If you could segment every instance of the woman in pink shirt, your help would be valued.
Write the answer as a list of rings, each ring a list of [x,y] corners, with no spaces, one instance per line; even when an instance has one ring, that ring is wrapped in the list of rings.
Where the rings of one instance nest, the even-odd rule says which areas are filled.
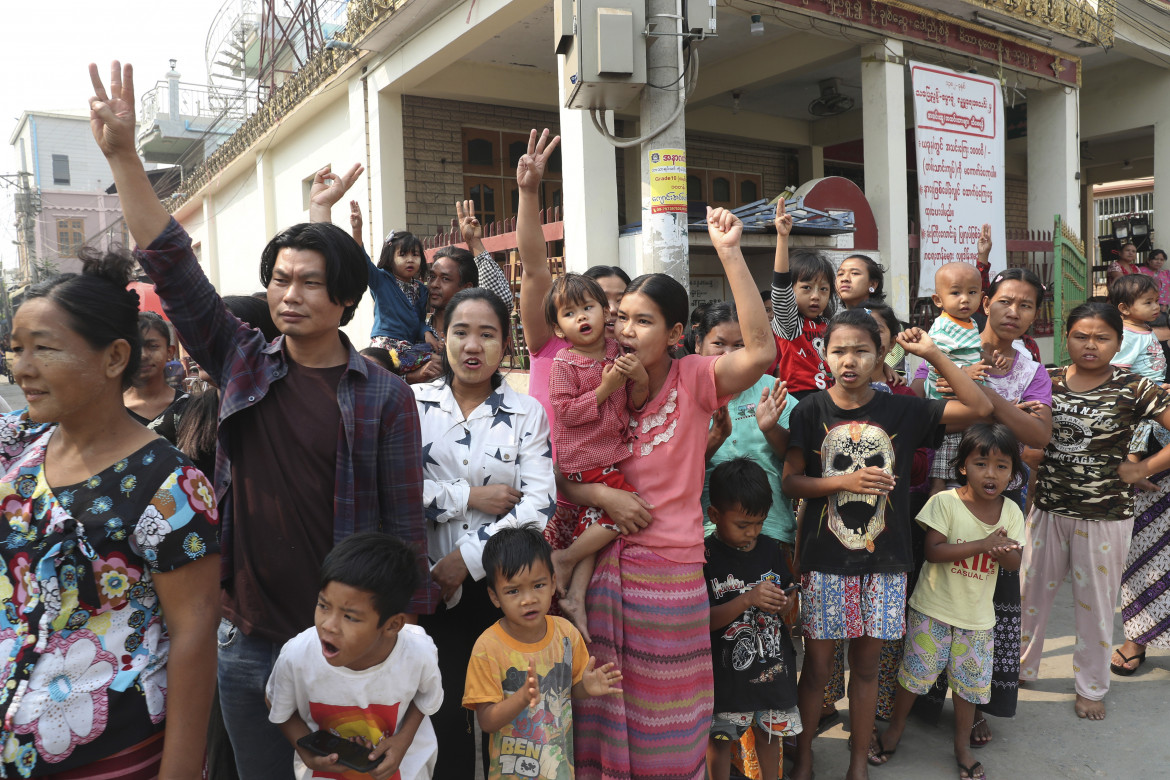
[[[672,357],[671,348],[682,337],[689,311],[686,289],[666,274],[645,274],[629,284],[619,308],[616,336],[624,351],[637,355],[649,377],[649,401],[632,417],[632,452],[621,468],[649,507],[649,519],[627,524],[620,515],[611,515],[624,534],[600,552],[586,599],[593,651],[599,663],[614,662],[623,670],[623,695],[575,706],[577,777],[705,777],[705,754],[713,707],[709,612],[702,570],[704,558],[701,500],[708,419],[730,397],[755,384],[775,358],[775,348],[764,307],[738,245],[743,224],[731,213],[721,209],[707,213],[712,242],[722,262],[738,309],[746,347],[718,357]],[[569,499],[584,505],[599,506],[609,497],[633,502],[632,494],[597,484],[567,484]]]

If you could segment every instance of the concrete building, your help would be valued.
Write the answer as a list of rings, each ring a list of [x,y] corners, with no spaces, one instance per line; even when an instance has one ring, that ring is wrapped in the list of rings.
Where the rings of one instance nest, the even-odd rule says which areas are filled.
[[[1133,0],[1062,0],[1039,4],[989,0],[941,0],[929,7],[896,0],[732,0],[718,5],[718,36],[704,41],[698,84],[685,109],[690,200],[734,206],[828,175],[845,176],[862,186],[876,219],[878,252],[887,269],[892,301],[904,316],[911,306],[912,223],[917,216],[908,59],[999,78],[1014,130],[1006,146],[1008,230],[1052,229],[1054,214],[1092,239],[1091,185],[1170,172],[1170,67],[1170,15],[1160,4]],[[563,152],[545,187],[544,203],[564,207],[565,257],[570,270],[617,261],[633,275],[642,269],[637,242],[619,236],[619,225],[639,221],[643,196],[638,149],[617,150],[602,138],[584,112],[564,109],[553,42],[553,6],[548,0],[417,0],[389,3],[353,0],[341,39],[354,49],[324,49],[268,99],[219,150],[189,176],[173,212],[191,233],[212,279],[226,293],[256,290],[258,251],[279,227],[306,219],[308,186],[317,168],[364,162],[368,172],[353,190],[367,216],[367,243],[397,227],[427,235],[447,229],[456,199],[474,198],[488,219],[508,220],[515,206],[514,159],[530,127],[548,127],[562,135]],[[720,267],[703,234],[691,233],[691,277],[719,277]],[[745,241],[745,252],[762,288],[769,278],[772,238],[757,235]],[[854,106],[826,118],[809,111],[829,83]],[[350,331],[361,341],[368,333],[373,315],[366,301]],[[636,115],[618,112],[614,129],[623,136],[639,134]],[[1170,236],[1170,208],[1154,209],[1152,224],[1159,235]]]
[[[76,251],[84,244],[89,243],[104,247],[112,243],[129,244],[116,194],[107,194],[106,189],[113,183],[109,167],[93,140],[87,115],[49,112],[24,111],[9,139],[19,159],[22,188],[18,191],[16,204],[20,259],[19,282],[34,282],[47,275],[81,270]]]

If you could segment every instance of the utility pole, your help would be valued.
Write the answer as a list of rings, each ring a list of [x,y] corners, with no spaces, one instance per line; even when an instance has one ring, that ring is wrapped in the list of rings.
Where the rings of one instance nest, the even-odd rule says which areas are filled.
[[[34,283],[40,279],[36,261],[36,216],[41,211],[40,192],[30,184],[31,173],[22,171],[15,174],[0,174],[0,183],[16,187],[14,201],[19,250],[20,272],[24,281]]]
[[[664,273],[679,281],[689,291],[689,253],[687,223],[685,118],[681,105],[685,104],[687,82],[682,73],[683,24],[678,0],[647,0],[647,20],[649,31],[646,65],[647,86],[642,92],[640,110],[640,133],[647,133],[666,124],[662,131],[641,144],[642,233],[643,271],[649,273]]]

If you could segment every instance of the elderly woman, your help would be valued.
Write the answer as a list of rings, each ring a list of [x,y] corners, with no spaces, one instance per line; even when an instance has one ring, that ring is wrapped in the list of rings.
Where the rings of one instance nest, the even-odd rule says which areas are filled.
[[[122,397],[142,358],[137,295],[127,290],[132,260],[123,256],[83,256],[82,274],[66,274],[32,288],[13,320],[14,377],[27,398],[28,410],[0,418],[0,496],[8,535],[0,551],[4,608],[0,616],[0,657],[4,659],[0,729],[4,774],[144,778],[158,775],[198,777],[202,765],[206,724],[215,679],[218,572],[217,514],[211,486],[186,457],[126,413]]]

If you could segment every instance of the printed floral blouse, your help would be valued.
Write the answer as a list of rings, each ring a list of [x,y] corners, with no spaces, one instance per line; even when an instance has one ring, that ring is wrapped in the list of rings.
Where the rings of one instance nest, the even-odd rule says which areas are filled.
[[[170,571],[218,551],[216,504],[210,483],[187,459],[161,438],[80,483],[51,489],[44,474],[45,449],[56,426],[32,423],[19,413],[0,416],[0,506],[6,528],[0,528],[0,663],[4,664],[0,684],[0,777],[32,776],[59,772],[87,764],[128,748],[162,729],[165,716],[169,638],[151,574]]]

